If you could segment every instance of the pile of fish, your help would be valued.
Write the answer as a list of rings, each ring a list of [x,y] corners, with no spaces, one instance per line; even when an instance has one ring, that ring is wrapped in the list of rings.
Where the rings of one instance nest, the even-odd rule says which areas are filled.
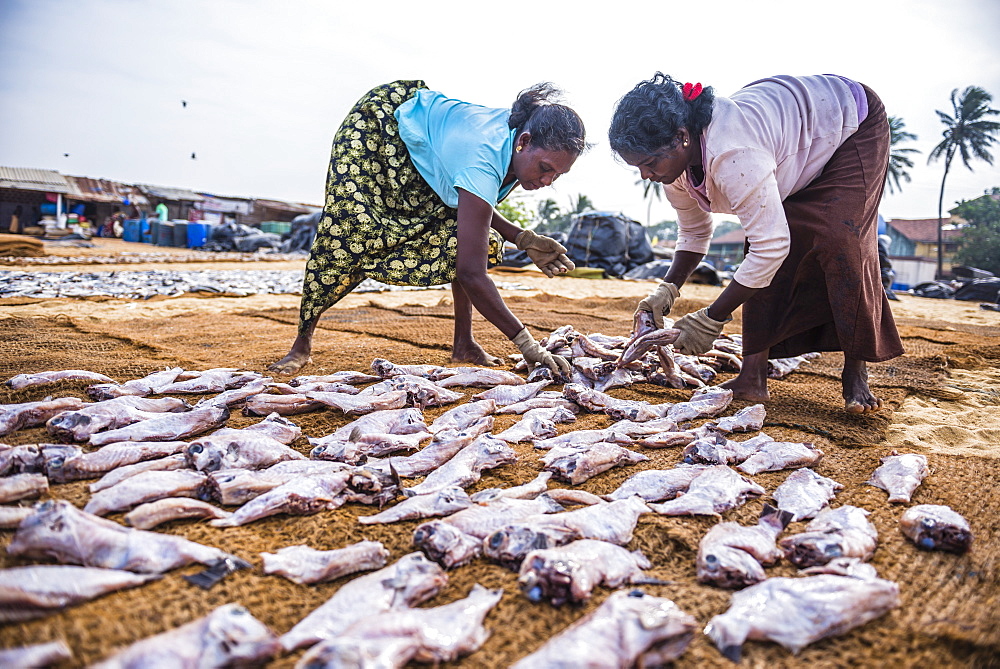
[[[112,255],[62,256],[26,257],[0,256],[0,264],[9,265],[75,265],[98,264],[135,264],[168,263],[232,262],[302,261],[302,255],[295,253],[261,252],[257,253],[239,252],[212,252],[191,250],[186,252],[123,252]]]
[[[262,571],[305,586],[368,571],[342,584],[330,599],[279,636],[234,602],[200,619],[123,649],[96,667],[141,666],[155,658],[178,666],[198,654],[210,666],[245,665],[308,647],[297,667],[354,666],[362,657],[386,667],[451,661],[477,651],[490,634],[483,621],[504,595],[475,584],[465,598],[441,606],[421,607],[448,583],[448,571],[482,558],[515,571],[522,595],[532,602],[585,602],[599,588],[621,589],[588,615],[518,662],[517,667],[662,664],[682,655],[698,623],[670,601],[632,588],[662,582],[650,573],[657,566],[639,551],[628,549],[643,514],[721,516],[769,492],[751,478],[761,472],[791,470],[754,526],[720,521],[701,539],[695,564],[699,582],[736,590],[729,611],[712,619],[704,631],[726,656],[736,660],[745,639],[770,639],[796,652],[811,642],[861,625],[899,605],[898,586],[877,576],[869,563],[879,539],[863,508],[830,505],[842,485],[813,471],[824,455],[814,444],[777,441],[762,431],[766,415],[761,404],[728,414],[732,391],[709,384],[719,369],[734,369],[741,359],[738,338],[721,337],[709,357],[685,359],[670,351],[670,333],[638,328],[632,339],[579,334],[566,327],[549,334],[544,345],[571,358],[575,370],[558,391],[538,369],[522,375],[498,369],[397,364],[376,358],[367,372],[345,371],[278,383],[255,372],[225,367],[194,372],[173,367],[121,382],[82,369],[20,375],[6,381],[19,390],[66,380],[87,381],[87,401],[68,396],[0,406],[0,436],[43,425],[51,441],[0,448],[0,527],[15,530],[7,552],[16,557],[47,562],[0,570],[0,621],[28,620],[125,588],[139,587],[185,565],[202,564],[205,570],[184,578],[205,589],[250,564],[220,548],[152,530],[166,521],[201,521],[225,529],[281,514],[319,514],[357,503],[361,525],[423,519],[413,532],[414,552],[394,560],[381,543],[365,541],[327,551],[300,544],[261,553]],[[967,522],[946,506],[918,505],[903,513],[900,530],[921,549],[963,552],[973,539]],[[890,502],[907,502],[928,471],[924,456],[893,453],[872,473],[871,484],[887,490]],[[602,498],[575,487],[609,470],[650,461],[646,449],[681,448],[683,462],[670,469],[641,469]],[[517,463],[519,442],[538,452],[538,477],[522,485],[467,492],[487,471]],[[688,401],[657,403],[619,399],[605,392],[613,386],[667,381],[695,389]],[[336,411],[351,419],[331,434],[306,435],[289,417],[307,411]],[[57,499],[17,504],[47,494],[53,484],[88,479],[91,494],[83,510]],[[782,559],[804,570],[800,578],[770,578],[766,570]],[[607,415],[607,428],[571,429],[581,412]],[[246,429],[225,427],[232,411],[264,418]],[[517,416],[511,428],[494,431],[497,416]],[[65,653],[65,648],[26,647],[24,653]],[[791,522],[810,520],[803,530],[783,536]],[[309,457],[290,445],[302,438],[310,444]],[[449,407],[426,421],[426,408]]]

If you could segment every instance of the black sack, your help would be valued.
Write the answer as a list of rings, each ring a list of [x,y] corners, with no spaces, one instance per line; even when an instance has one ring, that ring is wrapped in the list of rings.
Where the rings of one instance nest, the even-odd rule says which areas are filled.
[[[1000,278],[988,278],[984,279],[978,279],[963,285],[954,292],[954,299],[959,300],[985,302],[995,303],[1000,302]]]
[[[608,276],[623,277],[629,270],[654,260],[651,243],[644,227],[638,222],[623,215],[606,212],[587,212],[577,215],[574,219],[565,244],[569,258],[579,267],[597,267],[603,269]]]

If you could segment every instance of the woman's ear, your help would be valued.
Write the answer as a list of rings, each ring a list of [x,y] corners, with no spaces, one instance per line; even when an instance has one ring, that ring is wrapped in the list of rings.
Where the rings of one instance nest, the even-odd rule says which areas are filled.
[[[515,150],[520,151],[526,148],[530,145],[531,137],[531,133],[526,131],[519,134],[515,142]]]

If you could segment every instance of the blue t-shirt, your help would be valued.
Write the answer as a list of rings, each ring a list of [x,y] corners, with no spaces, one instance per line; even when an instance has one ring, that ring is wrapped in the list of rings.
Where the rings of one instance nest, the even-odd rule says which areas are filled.
[[[516,131],[508,127],[509,109],[485,107],[449,98],[438,92],[423,89],[396,109],[395,116],[399,124],[399,133],[417,170],[447,206],[458,208],[458,188],[462,188],[494,206],[507,195],[516,183],[500,188],[509,167]]]

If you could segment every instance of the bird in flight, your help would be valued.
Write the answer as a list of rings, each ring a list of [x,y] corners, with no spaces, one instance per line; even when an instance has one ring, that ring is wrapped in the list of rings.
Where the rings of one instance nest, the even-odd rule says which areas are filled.
[[[182,107],[186,108],[187,105],[187,101],[185,100],[181,100],[182,106]]]

